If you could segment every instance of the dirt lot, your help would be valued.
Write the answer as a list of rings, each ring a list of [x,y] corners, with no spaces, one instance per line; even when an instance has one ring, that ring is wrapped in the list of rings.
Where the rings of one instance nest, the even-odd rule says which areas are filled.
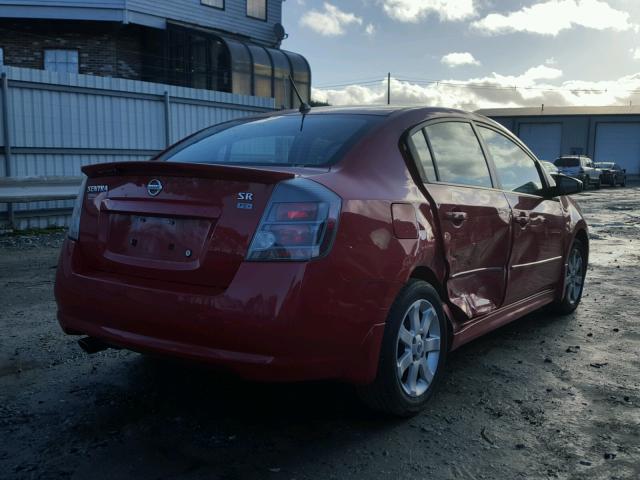
[[[334,384],[263,385],[222,378],[206,370],[145,357],[124,351],[108,351],[90,357],[80,351],[73,338],[63,335],[56,322],[52,289],[58,250],[63,234],[0,238],[0,478],[92,478],[320,479],[373,478],[515,479],[520,478],[639,479],[640,470],[640,187],[583,193],[579,197],[592,228],[592,254],[585,299],[575,315],[563,318],[535,313],[463,348],[451,355],[447,378],[425,413],[408,421],[379,418],[361,409],[348,387]]]

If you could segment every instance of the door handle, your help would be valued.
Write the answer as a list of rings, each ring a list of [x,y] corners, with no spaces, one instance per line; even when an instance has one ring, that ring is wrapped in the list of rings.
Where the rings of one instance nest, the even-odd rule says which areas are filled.
[[[530,218],[529,214],[523,211],[521,211],[518,215],[513,217],[513,221],[518,224],[522,227],[524,227],[529,223],[530,219]]]
[[[450,211],[445,214],[445,215],[447,219],[452,221],[454,223],[461,223],[465,220],[467,219],[467,214],[466,212],[456,211]]]

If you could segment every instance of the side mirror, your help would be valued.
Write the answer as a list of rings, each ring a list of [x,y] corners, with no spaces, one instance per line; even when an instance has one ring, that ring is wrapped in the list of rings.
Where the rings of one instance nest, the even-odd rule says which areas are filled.
[[[574,178],[559,173],[555,174],[555,173],[551,175],[556,183],[555,187],[551,188],[553,195],[551,196],[556,196],[571,195],[579,193],[583,190],[583,182]]]

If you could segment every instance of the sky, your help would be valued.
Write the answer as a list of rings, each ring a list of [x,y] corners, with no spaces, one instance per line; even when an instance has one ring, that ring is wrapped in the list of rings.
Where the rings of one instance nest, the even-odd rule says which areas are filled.
[[[284,0],[283,5],[283,23],[289,36],[281,47],[303,54],[310,63],[312,72],[312,99],[337,105],[386,103],[387,72],[391,72],[392,104],[405,105],[419,104],[467,109],[548,105],[640,105],[640,0]]]

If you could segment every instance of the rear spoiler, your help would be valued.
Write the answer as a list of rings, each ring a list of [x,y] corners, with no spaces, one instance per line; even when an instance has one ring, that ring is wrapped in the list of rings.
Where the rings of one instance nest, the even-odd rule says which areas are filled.
[[[264,168],[255,168],[216,164],[203,164],[160,161],[136,161],[132,162],[118,162],[89,165],[82,167],[82,172],[89,177],[105,177],[135,175],[165,176],[180,176],[210,178],[225,180],[249,181],[269,184],[295,178],[295,174],[285,171],[273,170],[268,167]]]

